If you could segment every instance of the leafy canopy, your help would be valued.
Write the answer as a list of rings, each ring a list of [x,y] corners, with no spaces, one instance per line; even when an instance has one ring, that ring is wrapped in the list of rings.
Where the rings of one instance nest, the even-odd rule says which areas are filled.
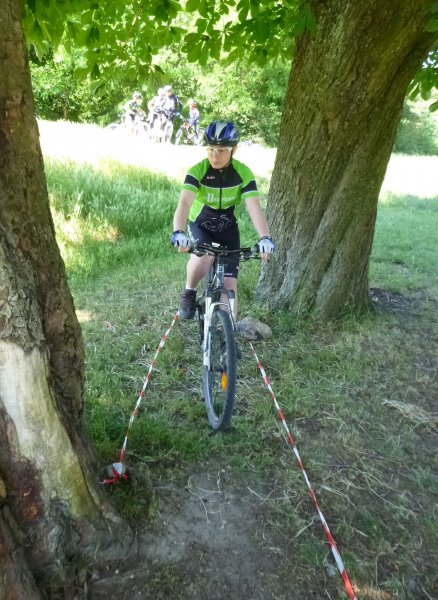
[[[242,59],[260,65],[278,57],[289,60],[292,56],[294,40],[306,30],[313,31],[317,25],[311,11],[309,0],[188,0],[180,2],[172,0],[70,0],[27,0],[24,9],[23,21],[26,37],[40,58],[51,48],[55,48],[62,42],[66,48],[86,47],[86,65],[76,71],[76,76],[85,78],[89,74],[98,81],[109,82],[123,79],[134,82],[141,80],[153,86],[163,69],[153,60],[161,48],[182,43],[182,49],[188,60],[206,66],[209,58],[231,62]],[[433,87],[438,87],[438,40],[421,71],[413,83],[409,94],[427,98]],[[427,31],[438,32],[438,0],[431,0],[430,17],[426,26]]]
[[[120,77],[145,80],[161,71],[154,58],[161,48],[183,42],[182,49],[188,60],[205,66],[208,59],[226,58],[230,62],[243,57],[259,64],[265,64],[268,60],[280,57],[291,59],[294,38],[308,28],[314,27],[314,20],[307,1],[299,0],[188,0],[184,3],[173,0],[133,0],[126,2],[119,0],[27,0],[24,11],[23,23],[28,41],[34,48],[37,56],[41,58],[50,47],[55,48],[62,42],[67,49],[81,46],[87,49],[84,73],[77,73],[78,77],[90,72],[95,78],[110,79]]]

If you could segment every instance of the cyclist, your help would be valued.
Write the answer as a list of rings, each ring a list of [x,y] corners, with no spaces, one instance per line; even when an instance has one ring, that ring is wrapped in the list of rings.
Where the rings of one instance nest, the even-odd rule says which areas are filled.
[[[166,111],[168,111],[170,121],[173,120],[180,107],[181,103],[178,97],[174,93],[171,85],[165,85],[164,88],[165,95],[162,107]]]
[[[240,134],[232,121],[216,120],[207,127],[204,138],[208,157],[190,168],[185,178],[173,220],[172,244],[181,252],[187,252],[191,243],[211,244],[213,241],[232,250],[240,247],[240,241],[238,225],[234,211],[236,207],[243,199],[254,227],[260,237],[258,244],[262,259],[266,261],[275,249],[264,213],[261,207],[254,175],[248,167],[234,158]],[[208,256],[199,257],[192,254],[188,262],[186,284],[180,300],[179,314],[182,319],[192,319],[196,311],[196,289],[199,282],[207,273],[212,259]],[[237,319],[237,294],[238,258],[228,256],[225,265],[225,288],[235,292],[236,296],[234,319]],[[187,225],[188,234],[184,233]]]
[[[130,100],[124,104],[123,108],[125,112],[123,122],[129,133],[133,136],[136,132],[136,129],[139,125],[140,121],[144,120],[145,114],[142,108],[142,97],[140,92],[134,92],[131,100]]]
[[[188,103],[189,109],[189,118],[188,125],[192,127],[195,137],[197,136],[197,126],[199,121],[200,115],[199,109],[197,107],[196,103],[193,99],[189,99]]]
[[[137,115],[141,115],[143,113],[142,106],[142,98],[141,93],[137,91],[133,93],[132,99],[125,103],[124,108],[125,113],[129,116],[132,122],[134,122]]]
[[[164,88],[158,88],[157,95],[152,98],[148,103],[148,108],[149,112],[147,118],[147,122],[150,123],[152,129],[155,120],[157,116],[157,109],[162,108],[164,103],[165,97],[165,93]]]

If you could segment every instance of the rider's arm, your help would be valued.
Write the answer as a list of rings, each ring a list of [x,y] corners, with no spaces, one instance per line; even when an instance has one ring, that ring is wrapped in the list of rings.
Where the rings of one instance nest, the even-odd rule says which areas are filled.
[[[184,232],[186,228],[189,212],[192,205],[196,194],[192,191],[183,189],[180,194],[179,201],[176,209],[174,214],[173,223],[173,231],[180,231]],[[190,248],[187,246],[181,246],[177,248],[179,252],[187,252]]]
[[[187,223],[189,212],[192,205],[195,197],[195,193],[190,190],[183,189],[180,194],[179,201],[176,209],[174,214],[173,223],[173,230],[176,231],[178,230],[185,231]]]
[[[253,196],[245,199],[246,208],[248,212],[254,227],[258,234],[261,239],[266,236],[270,238],[269,228],[258,196]],[[266,253],[261,253],[260,257],[264,262],[270,259],[270,255]]]
[[[269,229],[263,210],[260,204],[259,196],[253,196],[245,199],[246,208],[250,217],[254,227],[260,237],[270,236]]]

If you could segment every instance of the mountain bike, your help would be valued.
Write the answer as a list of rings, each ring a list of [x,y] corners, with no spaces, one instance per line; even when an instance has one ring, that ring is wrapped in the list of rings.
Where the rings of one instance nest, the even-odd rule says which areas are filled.
[[[175,146],[181,143],[198,145],[202,143],[204,138],[205,128],[200,127],[195,131],[194,127],[189,122],[187,118],[182,117],[182,122],[175,136]]]
[[[140,110],[134,115],[134,118],[131,117],[129,113],[121,115],[121,121],[118,123],[111,123],[105,127],[107,130],[124,132],[136,137],[140,137],[146,134],[147,127],[145,121],[145,115],[144,111]]]
[[[241,261],[259,257],[258,247],[229,250],[216,244],[208,245],[198,244],[191,247],[191,251],[198,256],[208,255],[212,257],[212,263],[208,273],[203,282],[203,289],[197,301],[197,309],[200,339],[203,355],[203,389],[209,423],[214,431],[224,430],[230,423],[233,410],[236,387],[236,348],[234,310],[235,296],[234,291],[226,290],[224,284],[224,263],[227,256],[238,256]]]
[[[169,143],[171,140],[173,132],[173,119],[176,114],[171,111],[158,107],[153,110],[153,111],[147,122],[147,132],[150,139],[157,142]]]

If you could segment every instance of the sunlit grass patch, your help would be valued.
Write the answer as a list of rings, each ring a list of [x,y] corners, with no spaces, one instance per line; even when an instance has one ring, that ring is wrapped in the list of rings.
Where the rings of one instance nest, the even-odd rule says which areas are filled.
[[[405,292],[419,288],[429,289],[436,297],[438,293],[438,280],[436,276],[436,268],[438,240],[438,197],[423,199],[410,196],[397,196],[393,194],[386,194],[379,200],[378,215],[370,267],[370,280],[372,286]]]

